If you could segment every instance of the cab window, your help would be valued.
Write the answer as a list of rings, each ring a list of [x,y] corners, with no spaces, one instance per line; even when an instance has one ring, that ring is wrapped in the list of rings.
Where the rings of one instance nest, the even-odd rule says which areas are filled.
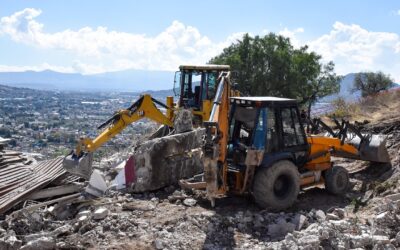
[[[302,131],[300,123],[298,118],[297,109],[295,108],[283,108],[282,110],[281,108],[282,125],[283,139],[283,143],[285,147],[290,147],[299,145],[303,145],[305,143],[304,136],[304,131]]]

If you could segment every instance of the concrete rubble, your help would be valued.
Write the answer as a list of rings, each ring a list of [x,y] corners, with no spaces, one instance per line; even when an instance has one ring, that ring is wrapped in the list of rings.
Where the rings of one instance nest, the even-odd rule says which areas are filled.
[[[132,189],[133,192],[153,191],[170,185],[177,184],[180,179],[191,177],[202,172],[201,153],[202,137],[204,134],[204,129],[197,129],[197,130],[155,139],[145,142],[136,148],[133,154],[135,159],[135,164],[136,180]]]
[[[197,130],[185,139],[179,135],[174,135],[149,141],[142,143],[124,155],[116,155],[107,168],[96,170],[88,182],[84,182],[71,176],[64,175],[37,188],[0,216],[0,249],[125,249],[129,247],[133,249],[334,249],[400,249],[400,191],[399,187],[400,175],[400,159],[398,155],[400,148],[400,128],[390,132],[388,147],[393,160],[391,166],[357,164],[358,170],[350,173],[351,181],[351,190],[344,196],[331,195],[318,187],[301,193],[294,206],[286,211],[276,212],[259,209],[249,198],[235,196],[217,200],[215,209],[211,207],[203,192],[182,190],[177,185],[178,180],[201,172],[201,152],[194,150],[201,146],[202,130]],[[344,161],[340,164],[351,170],[354,163]],[[163,155],[154,155],[156,151],[163,152]],[[72,192],[59,192],[64,188]]]

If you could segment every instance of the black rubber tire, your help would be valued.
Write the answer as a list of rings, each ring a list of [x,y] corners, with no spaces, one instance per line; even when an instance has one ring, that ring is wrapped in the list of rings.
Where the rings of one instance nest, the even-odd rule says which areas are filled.
[[[333,167],[325,171],[324,170],[325,183],[325,187],[327,191],[333,194],[345,194],[349,186],[349,178],[348,171],[344,168],[340,166],[333,166]]]
[[[290,161],[285,160],[274,163],[270,168],[262,168],[257,171],[253,185],[253,194],[255,201],[260,207],[275,210],[280,210],[288,208],[296,201],[300,188],[300,176],[297,167]]]

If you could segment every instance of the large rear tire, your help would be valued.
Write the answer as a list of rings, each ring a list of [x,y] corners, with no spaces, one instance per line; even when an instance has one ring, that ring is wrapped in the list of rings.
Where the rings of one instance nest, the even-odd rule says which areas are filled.
[[[253,194],[255,201],[260,207],[267,208],[274,210],[281,210],[289,207],[296,201],[300,188],[300,176],[296,166],[290,161],[284,160],[275,163],[271,167],[259,169],[256,174],[253,185]]]
[[[325,187],[327,191],[333,194],[342,194],[346,193],[347,190],[349,185],[349,178],[348,171],[344,168],[340,166],[334,166],[324,172],[325,182]]]

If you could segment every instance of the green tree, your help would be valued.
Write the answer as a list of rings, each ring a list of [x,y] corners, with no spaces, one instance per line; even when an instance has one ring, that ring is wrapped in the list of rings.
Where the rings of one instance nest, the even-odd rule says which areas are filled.
[[[341,76],[337,76],[334,72],[334,62],[330,62],[325,65],[319,65],[317,72],[319,74],[305,85],[300,84],[298,85],[308,89],[304,90],[297,90],[302,95],[298,98],[302,99],[301,103],[308,105],[307,110],[308,116],[310,116],[311,110],[312,105],[316,103],[319,99],[330,94],[339,92],[340,88],[340,82],[343,78]]]
[[[290,44],[290,39],[271,33],[263,37],[255,36],[254,38],[245,33],[242,39],[224,49],[221,54],[211,59],[209,63],[218,64],[227,64],[231,66],[232,70],[237,72],[233,77],[233,81],[238,83],[238,89],[245,95],[257,95],[285,97],[298,99],[301,104],[307,105],[310,113],[311,105],[323,97],[338,92],[340,87],[339,83],[341,78],[334,73],[334,65],[332,61],[325,65],[320,62],[321,56],[313,52],[309,52],[307,46],[296,49]]]
[[[365,97],[369,95],[375,94],[383,90],[386,90],[390,88],[394,83],[390,76],[385,74],[382,72],[362,72],[356,74],[354,79],[352,92],[358,91],[362,91],[361,92],[362,97]]]

